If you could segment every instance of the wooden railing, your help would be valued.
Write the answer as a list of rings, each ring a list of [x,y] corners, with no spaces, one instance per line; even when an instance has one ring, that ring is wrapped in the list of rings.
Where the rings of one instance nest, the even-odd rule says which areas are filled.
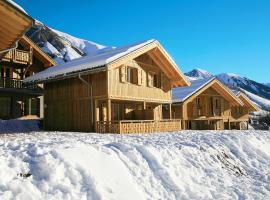
[[[31,63],[32,59],[32,55],[30,51],[26,51],[16,49],[9,51],[3,58],[3,60],[5,60],[21,63],[28,64],[26,63]]]
[[[0,88],[8,88],[25,89],[36,90],[40,90],[40,88],[36,85],[28,85],[24,84],[22,80],[13,79],[7,78],[0,78]]]
[[[96,131],[99,133],[118,133],[122,134],[131,133],[146,133],[159,132],[163,132],[176,131],[181,130],[181,120],[176,120],[161,120],[157,121],[153,120],[130,120],[110,121],[98,121],[96,125]]]

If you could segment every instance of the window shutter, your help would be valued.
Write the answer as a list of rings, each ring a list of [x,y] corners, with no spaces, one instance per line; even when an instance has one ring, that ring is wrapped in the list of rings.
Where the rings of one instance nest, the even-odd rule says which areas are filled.
[[[193,116],[197,116],[197,111],[196,102],[193,102],[192,107]]]
[[[148,73],[147,75],[148,87],[153,87],[153,78],[152,74]]]
[[[127,82],[126,81],[126,77],[127,75],[126,71],[126,67],[124,66],[120,68],[120,81],[123,83]]]
[[[139,69],[137,70],[138,74],[138,85],[142,85],[143,79],[143,70]]]
[[[220,99],[221,109],[221,115],[224,115],[224,99],[222,98]]]

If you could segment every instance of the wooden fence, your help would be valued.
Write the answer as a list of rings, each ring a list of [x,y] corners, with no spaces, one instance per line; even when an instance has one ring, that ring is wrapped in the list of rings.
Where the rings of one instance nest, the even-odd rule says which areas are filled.
[[[157,121],[153,120],[128,120],[112,121],[106,122],[108,121],[98,121],[96,125],[96,131],[99,133],[118,133],[122,134],[131,133],[144,133],[161,132],[165,132],[176,131],[181,130],[181,120],[176,120],[161,120]]]

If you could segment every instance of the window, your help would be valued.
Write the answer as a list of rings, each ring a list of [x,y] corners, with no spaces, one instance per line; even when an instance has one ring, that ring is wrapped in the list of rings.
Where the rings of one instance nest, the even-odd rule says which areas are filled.
[[[121,82],[125,83],[138,84],[138,69],[136,68],[131,67],[127,66],[120,68],[120,78]]]
[[[148,85],[149,87],[153,87],[160,88],[161,86],[161,79],[158,75],[158,74],[151,72],[149,72],[148,75]]]
[[[201,107],[201,98],[196,98],[196,107],[199,108]]]

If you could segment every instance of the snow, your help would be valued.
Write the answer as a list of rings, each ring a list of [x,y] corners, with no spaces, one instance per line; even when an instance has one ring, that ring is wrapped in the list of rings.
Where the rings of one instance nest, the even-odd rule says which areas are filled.
[[[109,47],[95,43],[91,41],[86,40],[75,37],[63,32],[50,28],[50,29],[62,38],[72,46],[76,47],[77,49],[81,51],[81,55],[82,54],[92,55],[95,54],[99,51],[103,49],[113,49],[113,47]]]
[[[270,100],[264,98],[252,93],[247,91],[243,89],[240,90],[244,93],[245,93],[248,98],[259,107],[263,109],[265,109],[270,110]]]
[[[66,75],[80,71],[105,67],[107,64],[142,47],[151,43],[155,42],[155,40],[149,40],[145,41],[126,46],[114,48],[115,49],[101,50],[97,53],[98,54],[85,56],[84,57],[77,59],[75,59],[67,63],[59,65],[54,67],[48,68],[48,69],[29,77],[24,80],[26,82],[31,82],[42,81],[50,79],[61,76],[66,76]]]
[[[192,95],[193,94],[198,91],[206,85],[215,79],[213,76],[212,78],[204,79],[200,79],[192,81],[191,80],[191,85],[186,87],[181,87],[173,88],[172,91],[172,98],[173,102],[182,102]]]
[[[5,0],[14,6],[18,9],[22,11],[23,13],[27,14],[27,12],[19,5],[13,1],[11,0]]]
[[[196,68],[191,71],[187,73],[185,73],[186,77],[187,75],[190,80],[194,80],[195,78],[195,80],[208,78],[212,78],[213,76],[212,74],[205,70],[198,68]]]
[[[40,132],[0,135],[0,199],[108,199],[113,200],[142,199],[270,199],[270,182],[270,131],[231,131],[182,131],[173,133],[121,135],[85,133]],[[31,176],[26,177],[27,173]]]

